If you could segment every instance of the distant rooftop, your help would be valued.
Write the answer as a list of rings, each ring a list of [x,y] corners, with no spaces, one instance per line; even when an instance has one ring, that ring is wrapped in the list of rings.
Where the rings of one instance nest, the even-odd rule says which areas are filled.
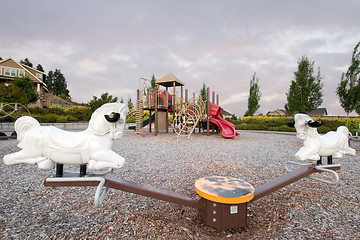
[[[318,108],[308,113],[308,115],[313,116],[324,116],[328,115],[327,110],[326,108]]]
[[[175,86],[184,86],[184,83],[181,81],[175,76],[171,73],[170,73],[166,75],[157,80],[156,81],[155,83],[165,87],[173,87],[174,82],[175,82]]]

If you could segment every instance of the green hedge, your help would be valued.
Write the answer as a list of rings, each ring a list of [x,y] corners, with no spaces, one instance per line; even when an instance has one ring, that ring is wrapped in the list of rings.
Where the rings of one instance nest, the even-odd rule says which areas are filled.
[[[89,121],[92,113],[91,108],[87,107],[79,107],[63,108],[54,105],[47,109],[39,108],[29,108],[31,116],[35,117],[39,122],[48,123],[53,123],[55,122],[62,123],[78,121]],[[294,117],[279,117],[257,116],[248,116],[250,117],[245,117],[239,120],[228,120],[235,125],[236,130],[257,130],[274,131],[295,132],[295,128],[291,128],[286,125],[286,121],[292,121]],[[335,131],[340,126],[346,126],[346,118],[312,118],[316,121],[320,121],[323,123],[321,127],[317,128],[319,133],[325,133],[331,131]],[[349,125],[348,127],[352,134],[359,130],[359,119],[349,119]],[[15,121],[17,117],[17,113],[12,113],[13,117],[1,118],[1,116],[5,114],[0,113],[0,122],[10,122]],[[143,119],[147,119],[149,116],[149,111],[143,111]],[[135,114],[126,122],[135,123]],[[169,117],[169,125],[172,125],[172,117]],[[25,110],[23,115],[29,115]]]
[[[78,121],[89,121],[92,113],[91,109],[88,107],[78,107],[64,108],[53,105],[49,108],[29,108],[30,113],[32,117],[36,118],[39,122],[46,123],[53,123],[55,122],[62,123]],[[0,122],[13,122],[18,118],[18,113],[16,112],[11,115],[14,117],[7,116],[9,117],[2,118],[1,116],[4,116],[4,113],[0,113],[0,118]],[[23,115],[29,115],[27,111],[23,111]]]
[[[40,122],[47,123],[55,123],[53,122],[62,123],[78,121],[89,121],[92,113],[91,109],[88,107],[75,107],[67,108],[59,107],[54,105],[47,109],[43,108],[30,108],[31,115],[35,118]]]
[[[286,121],[292,121],[294,117],[278,117],[256,116],[248,116],[250,117],[245,117],[239,120],[228,120],[234,124],[236,129],[241,130],[259,130],[274,131],[295,132],[295,128],[291,128],[286,125]],[[322,126],[318,128],[318,133],[325,133],[331,131],[335,131],[340,126],[346,126],[346,118],[334,118],[332,119],[328,118],[312,118],[316,121],[322,121]],[[349,119],[349,130],[354,134],[358,129],[359,123],[359,119]]]

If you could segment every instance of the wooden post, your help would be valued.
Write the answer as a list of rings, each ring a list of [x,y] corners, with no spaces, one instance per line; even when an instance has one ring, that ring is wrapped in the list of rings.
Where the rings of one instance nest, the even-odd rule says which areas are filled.
[[[186,89],[185,92],[185,106],[187,106],[188,98],[188,89]],[[188,129],[186,126],[185,128],[185,132],[187,135],[188,131]]]
[[[151,128],[152,123],[152,118],[151,120],[152,112],[149,108],[149,115],[150,113],[149,120],[149,133],[153,132],[152,131],[152,128],[151,130],[152,127]]]
[[[169,98],[168,87],[166,87],[166,95],[165,100],[166,104],[165,102],[166,110],[166,125],[167,123],[166,128],[166,133],[168,133],[168,126],[167,122],[168,124],[169,109],[169,103],[168,105]]]
[[[180,109],[182,109],[183,105],[183,86],[181,86],[181,98],[180,105]]]
[[[207,108],[207,136],[209,136],[210,123],[209,118],[210,120],[210,89],[208,86],[207,91],[207,102],[206,100]]]
[[[193,102],[194,108],[196,105],[196,95],[197,94],[193,93]],[[199,133],[201,133],[201,122],[199,122],[198,129],[199,129]],[[195,125],[194,132],[195,132],[196,127]],[[201,96],[198,97],[201,98]]]
[[[18,116],[19,118],[22,117],[23,113],[23,108],[20,106],[18,109]]]
[[[176,88],[176,83],[174,80],[173,85],[173,117],[175,117],[176,111],[176,98],[175,93],[176,95],[175,86]],[[173,133],[175,133],[175,129],[173,129]]]
[[[216,100],[216,104],[219,106],[220,106],[219,101],[219,96],[217,93],[216,98],[217,96]],[[216,133],[220,133],[219,127],[216,132]]]
[[[212,94],[212,103],[215,104],[215,91],[213,91]],[[216,133],[215,132],[215,126],[213,123],[212,128],[212,134]]]
[[[154,103],[155,111],[155,136],[157,136],[158,130],[158,86],[156,86],[155,89],[155,105]]]

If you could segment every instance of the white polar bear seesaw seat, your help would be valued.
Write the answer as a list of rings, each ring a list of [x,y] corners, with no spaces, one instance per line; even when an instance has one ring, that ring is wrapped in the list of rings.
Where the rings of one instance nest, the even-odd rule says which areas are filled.
[[[128,109],[126,105],[122,103],[107,103],[98,108],[92,115],[87,129],[80,132],[70,132],[62,130],[52,126],[41,126],[37,120],[28,116],[20,117],[15,123],[15,129],[21,150],[17,152],[6,155],[3,159],[6,165],[12,165],[24,163],[35,164],[42,169],[51,169],[55,167],[55,163],[61,164],[80,165],[88,164],[88,168],[94,170],[98,170],[106,168],[121,168],[126,160],[111,150],[112,140],[120,138],[123,134],[124,126]]]

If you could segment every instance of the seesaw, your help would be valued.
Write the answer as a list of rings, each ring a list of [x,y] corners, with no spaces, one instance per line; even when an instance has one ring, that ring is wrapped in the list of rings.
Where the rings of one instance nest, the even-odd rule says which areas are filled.
[[[110,188],[174,203],[198,209],[201,217],[206,224],[219,230],[229,229],[243,227],[247,226],[247,207],[249,202],[253,202],[276,191],[277,190],[312,174],[320,171],[314,165],[301,167],[263,185],[254,188],[251,184],[240,179],[220,176],[203,177],[195,182],[195,190],[201,198],[194,199],[188,196],[143,184],[116,178],[111,176],[98,176],[89,174],[80,177],[80,174],[66,174],[57,177],[55,176],[47,177],[44,182],[44,186],[49,187],[80,186],[93,186],[97,187],[95,195],[95,206],[99,207],[104,199],[107,191]],[[327,165],[324,169],[335,170],[340,170],[340,165]]]
[[[345,154],[355,155],[355,151],[338,139],[334,147],[330,143],[337,137],[343,139],[343,134],[347,138],[342,131],[325,140],[326,146],[319,144],[323,140],[318,139],[308,147],[306,141],[310,139],[305,135],[309,132],[314,133],[308,129],[316,125],[312,119],[303,121],[297,115],[293,124],[298,131],[298,137],[304,141],[304,147],[300,149],[296,156],[299,161],[307,160],[306,164],[274,180],[268,182],[260,186],[254,187],[249,183],[240,179],[221,176],[215,176],[205,177],[197,180],[194,185],[195,190],[199,197],[195,199],[185,195],[122,179],[109,176],[113,168],[121,168],[125,159],[110,150],[111,140],[120,137],[123,130],[127,109],[124,104],[112,103],[103,105],[93,113],[87,130],[79,133],[70,133],[54,129],[50,127],[42,127],[31,118],[19,118],[15,124],[15,129],[18,134],[19,146],[23,150],[4,156],[4,162],[8,165],[26,163],[37,164],[39,168],[50,169],[56,167],[56,175],[47,177],[43,183],[47,187],[80,186],[96,186],[95,199],[95,206],[99,207],[104,200],[109,188],[133,193],[198,209],[201,216],[206,224],[219,230],[243,227],[247,226],[247,208],[248,204],[272,193],[277,190],[312,174],[322,172],[330,172],[339,180],[335,171],[341,169],[339,164],[320,165],[320,156],[333,156],[338,158]],[[80,165],[80,173],[67,173],[63,171],[63,164]],[[87,167],[91,170],[102,170],[109,167],[108,171],[88,173]],[[314,145],[321,147],[314,152]],[[301,127],[305,127],[305,131],[301,131]],[[54,137],[53,132],[59,134]]]

